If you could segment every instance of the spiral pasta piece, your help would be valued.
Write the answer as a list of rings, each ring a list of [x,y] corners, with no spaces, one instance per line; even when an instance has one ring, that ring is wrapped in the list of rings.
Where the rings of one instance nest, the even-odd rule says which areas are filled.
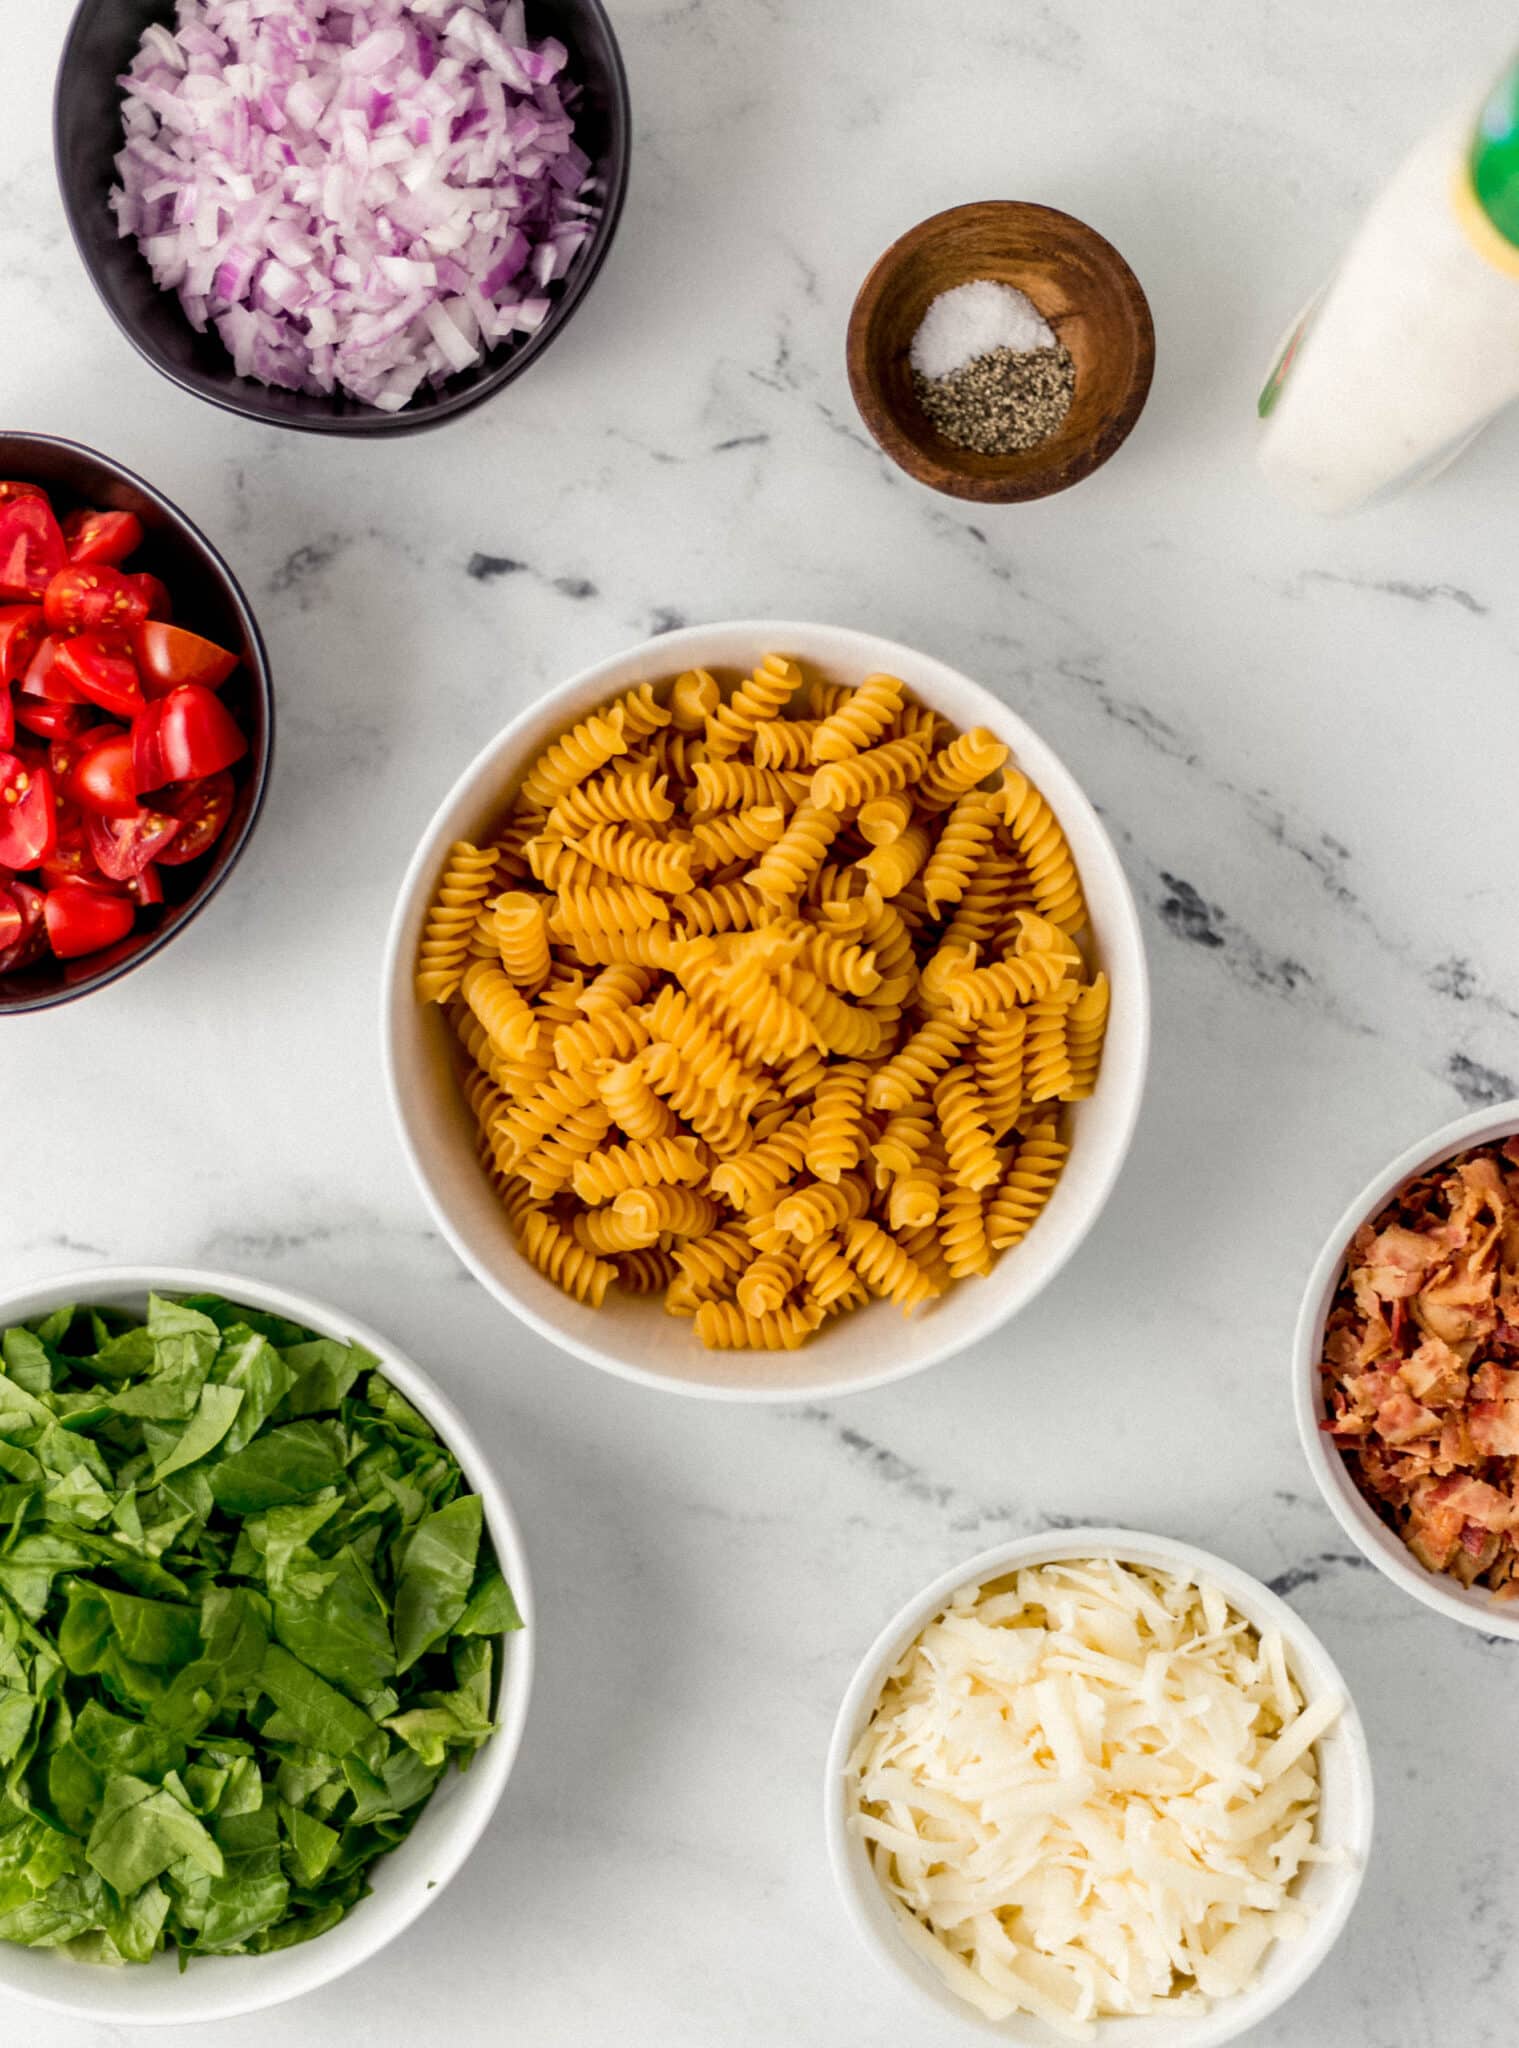
[[[810,793],[811,802],[820,807],[839,810],[852,809],[905,787],[920,776],[927,760],[923,748],[914,740],[902,739],[889,741],[848,758],[823,765],[814,773]]]
[[[1066,980],[1047,996],[1029,1007],[1024,1062],[1024,1089],[1030,1105],[1038,1105],[1060,1099],[1074,1080],[1067,1045],[1067,1019],[1078,992],[1076,983]]]
[[[691,1301],[691,1312],[702,1302],[731,1299],[740,1274],[753,1258],[752,1247],[744,1232],[731,1223],[700,1237],[688,1239],[673,1246],[671,1254]]]
[[[944,1190],[937,1226],[940,1247],[950,1278],[957,1280],[990,1273],[992,1266],[992,1250],[987,1227],[988,1205],[982,1191],[954,1183]]]
[[[777,1189],[799,1171],[807,1154],[808,1123],[803,1119],[791,1118],[769,1137],[724,1160],[712,1170],[708,1183],[711,1192],[745,1215],[773,1206]]]
[[[671,691],[670,708],[675,728],[686,735],[704,731],[706,721],[721,703],[721,690],[714,677],[704,669],[684,671],[675,679]]]
[[[735,861],[749,861],[765,853],[784,833],[787,815],[778,805],[755,805],[736,812],[721,813],[695,823],[692,828],[693,852],[704,866],[711,867]]]
[[[451,847],[445,869],[424,922],[415,981],[417,995],[423,1002],[446,1003],[457,992],[468,961],[470,944],[479,911],[490,892],[499,857],[497,848],[481,849],[462,839]]]
[[[679,1271],[670,1252],[658,1247],[646,1247],[620,1254],[615,1261],[619,1284],[624,1291],[637,1296],[661,1294],[672,1284]]]
[[[613,1123],[630,1139],[643,1142],[674,1135],[679,1127],[674,1113],[650,1086],[640,1060],[622,1062],[609,1061],[600,1069],[598,1077],[601,1099]]]
[[[872,1059],[879,1049],[882,1037],[882,1024],[870,1011],[850,1004],[809,968],[796,964],[781,968],[778,978],[779,993],[810,1023],[822,1048],[830,1052],[857,1059]]]
[[[747,1065],[718,1022],[704,1013],[691,998],[675,987],[667,984],[647,1011],[647,1029],[651,1036],[675,1047],[722,1108],[738,1102],[747,1112],[767,1087],[762,1073]]]
[[[754,1141],[754,1129],[738,1105],[720,1105],[675,1047],[661,1041],[651,1045],[644,1057],[644,1071],[652,1089],[667,1102],[672,1112],[718,1155],[725,1158],[746,1151]]]
[[[866,1096],[869,1108],[891,1112],[901,1111],[913,1100],[930,1092],[939,1075],[954,1064],[969,1035],[967,1027],[949,1018],[936,1017],[923,1024],[892,1058],[872,1072]]]
[[[943,905],[961,900],[977,867],[991,845],[996,825],[995,801],[986,793],[974,790],[957,799],[923,872],[923,887],[930,914],[937,916]]]
[[[686,1186],[660,1183],[652,1185],[631,1187],[616,1195],[612,1205],[614,1212],[638,1230],[645,1244],[653,1244],[662,1233],[668,1232],[677,1237],[700,1237],[714,1229],[719,1221],[717,1208],[706,1196]]]
[[[1099,973],[1091,984],[1081,989],[1066,1014],[1066,1054],[1071,1077],[1061,1099],[1071,1102],[1087,1099],[1093,1092],[1101,1057],[1110,1003],[1109,983],[1105,974]]]
[[[810,770],[812,741],[821,721],[812,719],[772,719],[760,722],[755,728],[753,745],[754,763],[760,769],[772,768],[797,771]]]
[[[577,1301],[595,1308],[601,1308],[607,1291],[617,1278],[616,1267],[576,1242],[546,1212],[536,1211],[525,1216],[520,1241],[527,1258],[545,1277]]]
[[[883,673],[869,676],[824,719],[812,742],[812,759],[816,765],[839,761],[865,751],[892,723],[902,708],[905,687],[900,679]]]
[[[795,1255],[804,1286],[804,1305],[809,1300],[821,1309],[836,1311],[844,1307],[862,1305],[868,1298],[865,1288],[844,1253],[839,1238],[833,1232],[826,1232],[806,1242]]]
[[[1024,1093],[1024,1058],[1029,1012],[1019,1009],[1005,1009],[988,1012],[977,1028],[971,1057],[992,1138],[999,1139],[1011,1128],[1022,1108]]]
[[[520,1059],[533,1051],[539,1039],[539,1026],[529,1003],[501,966],[477,959],[464,971],[459,992],[488,1037],[497,1056],[507,1061]]]
[[[606,873],[564,840],[544,833],[526,842],[526,853],[532,877],[547,889],[555,890],[569,886],[603,886],[607,879]]]
[[[856,829],[872,848],[892,845],[901,838],[911,823],[914,805],[913,800],[901,789],[861,803],[856,819]]]
[[[666,894],[688,892],[693,886],[691,847],[677,841],[642,836],[636,828],[608,823],[594,826],[573,843],[575,850],[607,873],[623,881]]]
[[[668,794],[668,775],[655,775],[649,763],[620,772],[616,769],[567,791],[553,806],[545,822],[545,834],[568,840],[603,823],[662,823],[674,816],[674,805]]]
[[[1065,963],[1056,956],[1032,953],[1024,957],[997,961],[984,968],[963,968],[946,982],[946,998],[954,1020],[962,1026],[976,1023],[992,1011],[1035,1002],[1059,986],[1065,977]]]
[[[1060,1140],[1054,1119],[1034,1124],[1026,1134],[1009,1171],[987,1207],[986,1226],[989,1245],[994,1250],[1004,1250],[1024,1237],[1045,1207],[1062,1170],[1069,1148]]]
[[[598,1149],[579,1162],[574,1173],[574,1192],[589,1206],[605,1204],[628,1190],[667,1185],[698,1185],[706,1179],[706,1168],[701,1150],[691,1137],[668,1136],[645,1141]]]
[[[497,898],[494,907],[494,923],[502,966],[510,980],[520,988],[536,991],[547,981],[552,969],[545,899],[515,890]]]
[[[866,1212],[870,1203],[870,1188],[862,1175],[852,1171],[843,1173],[835,1184],[819,1180],[793,1191],[778,1202],[772,1213],[776,1229],[803,1245]]]
[[[845,1254],[870,1291],[893,1302],[907,1314],[942,1291],[930,1274],[904,1251],[902,1247],[875,1222],[861,1217],[847,1224],[844,1236]]]
[[[931,1102],[920,1099],[893,1113],[870,1149],[874,1163],[877,1188],[885,1187],[911,1172],[932,1144],[937,1130],[937,1121]]]
[[[556,1065],[563,1070],[576,1071],[599,1062],[629,1062],[650,1042],[650,1032],[643,1018],[628,1010],[619,1011],[608,1009],[598,1011],[576,1023],[562,1026],[553,1037],[553,1052]]]
[[[814,1095],[813,1117],[806,1136],[805,1159],[808,1170],[821,1182],[837,1184],[846,1170],[857,1165],[863,1154],[866,1137],[863,1116],[869,1071],[862,1062],[853,1061],[830,1068]]]
[[[910,1230],[932,1225],[939,1215],[942,1197],[943,1177],[934,1159],[925,1157],[891,1184],[888,1195],[887,1212],[888,1223],[893,1231]]]
[[[700,759],[693,765],[693,787],[687,799],[687,808],[694,813],[712,813],[773,804],[787,811],[808,796],[811,774],[765,769],[741,761]]]
[[[638,933],[670,918],[666,898],[640,884],[613,882],[604,884],[576,885],[559,888],[549,920],[549,932],[580,950],[583,934],[598,932]]]
[[[613,718],[620,712],[624,737],[642,740],[671,724],[672,713],[657,702],[651,683],[645,682],[632,688],[619,697],[606,715]]]
[[[514,1169],[525,1180],[535,1201],[546,1202],[571,1184],[576,1168],[603,1144],[610,1125],[609,1115],[599,1100],[574,1110],[531,1150],[518,1158]]]
[[[915,822],[896,838],[886,843],[875,844],[855,865],[864,878],[886,899],[898,898],[927,862],[932,844],[926,827]]]
[[[1036,910],[1050,922],[1069,932],[1079,931],[1088,919],[1074,861],[1066,837],[1044,797],[1022,772],[1009,769],[1005,772],[1002,792],[1004,820],[1011,837],[1027,867]]]
[[[952,739],[934,755],[914,795],[920,809],[933,814],[948,809],[964,795],[995,773],[1010,758],[1010,749],[985,727],[974,727]]]
[[[1002,1166],[991,1140],[985,1106],[970,1069],[962,1065],[948,1071],[934,1088],[934,1102],[951,1178],[957,1185],[979,1191],[997,1182]]]
[[[758,1317],[779,1309],[801,1280],[801,1267],[794,1257],[783,1251],[760,1253],[740,1276],[735,1291],[736,1302],[747,1316]]]
[[[792,814],[780,839],[768,850],[747,878],[749,884],[771,903],[794,903],[823,862],[824,857],[842,822],[838,814],[809,803],[800,804]]]
[[[733,1302],[704,1302],[695,1312],[695,1330],[701,1343],[711,1349],[744,1349],[793,1350],[799,1348],[821,1320],[821,1311],[792,1304],[758,1317],[748,1316]]]
[[[604,713],[594,714],[580,723],[541,754],[522,783],[522,797],[548,811],[576,784],[582,783],[614,757],[628,752],[622,709],[615,706]]]
[[[708,715],[705,728],[705,741],[708,759],[719,763],[750,743],[758,724],[773,719],[801,686],[801,674],[795,664],[780,655],[767,655],[727,702]]]
[[[494,1126],[498,1157],[506,1156],[514,1161],[529,1151],[572,1111],[586,1106],[596,1098],[581,1076],[556,1072],[526,1101],[516,1105]]]

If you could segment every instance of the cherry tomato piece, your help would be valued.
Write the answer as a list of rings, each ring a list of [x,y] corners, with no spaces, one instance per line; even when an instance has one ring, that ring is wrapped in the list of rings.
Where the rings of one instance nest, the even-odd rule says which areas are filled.
[[[136,515],[129,512],[79,509],[65,516],[61,528],[70,562],[77,565],[120,565],[136,551],[143,539],[143,529]]]
[[[0,608],[0,687],[24,676],[43,637],[43,615],[40,607],[35,605],[17,605]]]
[[[0,883],[0,955],[9,950],[21,936],[25,925],[25,920],[20,900],[6,883]]]
[[[14,480],[0,480],[0,504],[4,504],[12,500],[25,497],[46,498],[46,493],[38,486],[32,483]]]
[[[62,637],[49,635],[39,641],[20,686],[23,693],[56,704],[79,704],[84,701],[66,673],[56,669],[57,654],[64,643]]]
[[[47,891],[43,907],[48,939],[55,955],[61,959],[78,958],[110,946],[130,933],[134,920],[134,907],[129,897],[80,879],[68,879]]]
[[[46,935],[43,917],[44,894],[41,890],[13,878],[5,885],[21,913],[22,926],[19,936],[0,953],[0,974],[18,971],[28,965],[43,952],[46,945]]]
[[[84,706],[46,702],[26,696],[15,699],[14,713],[16,725],[28,732],[47,739],[76,735],[86,729],[90,716]]]
[[[154,702],[159,713],[158,740],[164,771],[161,781],[186,782],[212,775],[230,766],[247,752],[247,741],[230,713],[212,691],[196,683],[185,683]]]
[[[172,603],[167,588],[159,578],[149,572],[128,572],[128,579],[139,591],[147,607],[148,620],[168,621],[172,619]]]
[[[42,599],[48,627],[60,632],[91,632],[103,629],[130,629],[147,617],[147,603],[141,591],[116,568],[105,566],[68,566],[60,568],[46,584]]]
[[[133,777],[132,741],[129,734],[112,734],[84,747],[62,786],[66,794],[84,810],[108,817],[131,817],[139,809]],[[77,749],[76,742],[65,742],[66,746]]]
[[[164,893],[157,863],[150,863],[139,874],[131,878],[125,885],[128,894],[140,907],[151,907],[164,902]]]
[[[233,779],[227,771],[221,771],[176,792],[166,790],[161,797],[162,807],[179,820],[181,829],[170,847],[158,857],[164,866],[184,864],[203,855],[221,835],[230,817],[235,790]]]
[[[82,634],[58,643],[50,675],[60,677],[83,699],[111,713],[129,718],[142,708],[144,700],[136,666],[127,656],[111,652],[97,635]]]
[[[102,876],[113,882],[125,882],[139,874],[152,860],[159,859],[180,830],[179,820],[162,811],[139,808],[129,817],[104,817],[91,814],[86,821],[87,845]]]
[[[51,776],[45,767],[33,766],[12,751],[0,755],[0,863],[14,871],[23,871],[36,865],[51,853],[56,842],[56,811]]]
[[[158,620],[149,620],[138,627],[133,646],[145,691],[150,697],[162,694],[181,684],[194,683],[214,691],[236,668],[238,656],[193,633]]]
[[[66,558],[63,537],[45,496],[40,494],[16,496],[0,504],[0,601],[28,601],[42,598],[52,579],[64,568]]]

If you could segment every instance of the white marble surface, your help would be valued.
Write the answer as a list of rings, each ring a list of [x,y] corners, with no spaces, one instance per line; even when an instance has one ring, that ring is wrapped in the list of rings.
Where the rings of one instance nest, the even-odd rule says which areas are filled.
[[[1513,18],[1504,0],[1467,0],[1440,32],[1418,1],[1198,0],[1102,9],[1068,0],[617,0],[638,122],[632,199],[610,264],[572,329],[517,389],[439,435],[365,449],[258,430],[178,395],[117,340],[66,242],[49,160],[48,103],[64,0],[12,1],[0,89],[0,420],[93,442],[154,478],[223,544],[261,616],[277,667],[282,741],[266,823],[216,909],[138,978],[72,1009],[6,1024],[0,1058],[0,1278],[5,1285],[111,1258],[214,1263],[311,1289],[379,1324],[447,1381],[491,1442],[523,1515],[540,1582],[540,1687],[523,1757],[498,1823],[453,1893],[371,1970],[292,2009],[202,2032],[218,2048],[515,2040],[532,2048],[707,2048],[714,2042],[925,2048],[943,2032],[909,2012],[856,1946],[833,1897],[818,1826],[818,1775],[835,1700],[876,1625],[919,1583],[990,1541],[1061,1518],[1126,1522],[1207,1544],[1285,1588],[1345,1666],[1376,1748],[1379,1839],[1360,1910],[1317,1981],[1257,2036],[1262,2048],[1494,2048],[1513,2039],[1518,1980],[1514,1651],[1440,1622],[1359,1566],[1310,1488],[1285,1398],[1286,1348],[1302,1275],[1334,1213],[1373,1167],[1466,1103],[1517,1092],[1519,968],[1513,944],[1519,625],[1513,544],[1519,422],[1509,420],[1427,492],[1340,528],[1319,527],[1269,501],[1250,469],[1253,394],[1274,340],[1403,144],[1498,61]],[[737,1411],[647,1396],[556,1355],[485,1299],[430,1227],[387,1123],[375,1046],[381,932],[412,841],[455,771],[535,690],[665,623],[771,613],[864,623],[948,657],[1006,695],[1051,737],[1106,811],[1146,910],[1157,996],[1150,1098],[1126,1177],[1081,1256],[1007,1336],[926,1377],[826,1412]],[[1085,215],[1123,248],[1153,299],[1160,360],[1148,411],[1112,466],[1053,503],[975,513],[912,486],[863,437],[843,377],[843,326],[858,279],[891,236],[941,205],[990,195],[1041,198]],[[40,2016],[0,1999],[0,2038],[41,2048],[106,2048],[121,2031]]]

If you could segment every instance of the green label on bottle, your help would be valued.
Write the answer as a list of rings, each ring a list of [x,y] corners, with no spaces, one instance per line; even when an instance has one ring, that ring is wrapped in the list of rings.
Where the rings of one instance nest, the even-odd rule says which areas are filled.
[[[1264,420],[1271,414],[1291,373],[1302,344],[1317,309],[1319,299],[1315,298],[1297,321],[1282,348],[1259,395],[1257,405],[1258,416]]]
[[[1473,195],[1491,223],[1506,241],[1519,248],[1519,58],[1496,83],[1477,120],[1468,159]]]

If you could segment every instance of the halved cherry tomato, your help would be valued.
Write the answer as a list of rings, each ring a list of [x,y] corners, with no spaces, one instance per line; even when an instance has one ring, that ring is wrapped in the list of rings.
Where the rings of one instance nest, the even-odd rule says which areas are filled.
[[[0,953],[8,951],[22,935],[25,921],[20,899],[14,895],[7,884],[0,882]]]
[[[140,807],[129,817],[88,816],[86,823],[87,844],[101,874],[111,882],[124,882],[141,873],[151,861],[161,858],[165,849],[180,831],[180,820],[160,811]]]
[[[51,887],[61,880],[73,877],[93,878],[97,875],[95,859],[88,845],[84,812],[71,798],[59,794],[56,800],[56,841],[51,853],[39,865],[40,878],[45,887]],[[55,791],[61,780],[54,768]]]
[[[11,751],[14,746],[16,727],[15,708],[9,687],[0,686],[0,751]]]
[[[42,597],[50,582],[64,566],[66,558],[63,537],[45,495],[18,495],[0,504],[0,600],[35,600]]]
[[[74,735],[84,731],[90,720],[90,713],[81,705],[46,702],[29,696],[21,696],[14,701],[14,713],[16,724],[27,732],[49,739]]]
[[[147,617],[147,604],[142,592],[116,568],[105,566],[69,566],[59,568],[46,584],[43,602],[47,623],[53,631],[74,632],[132,628]]]
[[[144,699],[136,667],[128,657],[111,652],[97,635],[87,633],[63,640],[56,649],[50,677],[62,677],[83,699],[109,712],[129,718],[143,706]]]
[[[32,766],[14,752],[0,753],[0,863],[16,872],[32,868],[52,852],[56,839],[56,812],[51,776],[46,768]]]
[[[142,543],[143,529],[136,515],[129,512],[79,509],[66,515],[61,525],[70,563],[85,565],[121,565]]]
[[[141,907],[148,907],[160,904],[164,901],[164,892],[157,863],[151,863],[137,875],[131,878],[125,885],[127,894]]]
[[[237,656],[205,638],[158,620],[149,620],[138,627],[134,639],[134,649],[145,692],[150,696],[160,695],[181,684],[194,683],[215,690],[237,666]]]
[[[219,838],[229,819],[235,791],[233,779],[227,771],[221,771],[178,791],[165,791],[160,799],[162,807],[180,821],[181,829],[168,850],[157,856],[163,865],[179,865],[200,857]]]
[[[50,703],[79,704],[84,700],[65,672],[56,671],[57,654],[64,642],[61,636],[47,635],[38,643],[21,683],[21,689],[26,695],[39,697]]]
[[[45,949],[46,935],[43,917],[44,895],[39,889],[13,878],[5,885],[21,911],[22,927],[19,937],[0,953],[0,974],[18,971],[31,963]]]
[[[172,620],[172,602],[167,588],[161,580],[150,572],[128,572],[128,580],[138,589],[147,607],[147,617],[151,620],[168,621]]]
[[[24,675],[43,637],[43,615],[40,607],[34,604],[0,607],[0,688]]]
[[[18,498],[28,497],[45,498],[47,494],[38,486],[29,482],[13,480],[0,480],[0,505]]]
[[[61,959],[77,958],[112,945],[129,933],[134,921],[134,906],[127,896],[83,880],[69,878],[48,891],[43,906],[48,939],[55,955]]]
[[[163,781],[186,782],[208,776],[228,767],[247,752],[247,742],[232,716],[213,692],[199,684],[186,682],[153,703],[159,714],[158,742],[164,769]]]
[[[132,743],[128,733],[113,733],[97,740],[92,731],[81,753],[74,741],[63,742],[65,748],[74,750],[76,757],[61,788],[86,811],[109,817],[131,817],[139,809],[133,778]]]

